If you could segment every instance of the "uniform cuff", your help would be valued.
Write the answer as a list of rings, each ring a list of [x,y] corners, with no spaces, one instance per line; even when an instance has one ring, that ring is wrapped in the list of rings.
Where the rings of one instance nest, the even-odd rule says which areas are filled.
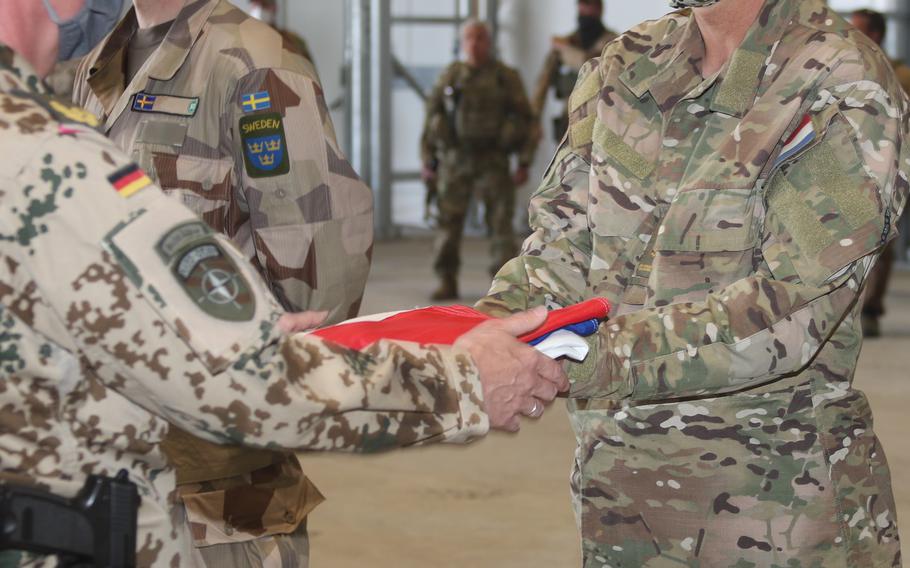
[[[463,444],[486,435],[489,431],[489,418],[483,407],[483,389],[478,370],[469,353],[465,350],[453,347],[444,351],[444,358],[447,374],[452,387],[458,398],[459,413],[457,428],[446,432],[443,442]]]

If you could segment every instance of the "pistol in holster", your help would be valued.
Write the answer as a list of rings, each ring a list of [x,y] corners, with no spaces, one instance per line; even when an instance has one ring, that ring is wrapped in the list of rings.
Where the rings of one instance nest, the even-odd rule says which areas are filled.
[[[22,551],[40,555],[55,555],[59,557],[59,565],[68,568],[132,568],[136,566],[137,523],[140,500],[137,486],[129,480],[126,470],[121,470],[115,478],[91,475],[75,498],[67,499],[36,488],[0,485],[0,551]]]

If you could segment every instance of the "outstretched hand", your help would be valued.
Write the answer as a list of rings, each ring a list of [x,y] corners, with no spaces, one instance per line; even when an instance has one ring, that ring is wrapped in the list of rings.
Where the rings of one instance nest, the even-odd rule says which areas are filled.
[[[547,312],[546,308],[539,308],[502,319],[488,321],[476,327],[458,339],[454,344],[469,351],[480,373],[480,379],[483,385],[485,409],[489,416],[491,428],[516,433],[520,428],[520,415],[539,419],[547,405],[561,392],[569,388],[568,379],[560,364],[540,353],[516,338],[541,326],[546,320]]]

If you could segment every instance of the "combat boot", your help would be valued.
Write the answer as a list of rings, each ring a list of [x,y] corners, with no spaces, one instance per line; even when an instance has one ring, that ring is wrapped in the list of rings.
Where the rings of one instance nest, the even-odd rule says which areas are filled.
[[[439,288],[431,295],[431,300],[436,302],[454,300],[458,299],[458,293],[457,278],[453,276],[447,276],[442,278]]]

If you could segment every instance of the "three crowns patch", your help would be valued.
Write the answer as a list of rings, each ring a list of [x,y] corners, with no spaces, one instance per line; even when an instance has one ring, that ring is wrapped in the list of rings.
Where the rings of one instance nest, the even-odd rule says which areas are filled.
[[[280,176],[290,172],[290,164],[287,147],[287,142],[283,125],[283,116],[279,113],[270,113],[249,116],[241,118],[239,125],[244,152],[244,158],[247,174],[253,178],[260,178]]]

